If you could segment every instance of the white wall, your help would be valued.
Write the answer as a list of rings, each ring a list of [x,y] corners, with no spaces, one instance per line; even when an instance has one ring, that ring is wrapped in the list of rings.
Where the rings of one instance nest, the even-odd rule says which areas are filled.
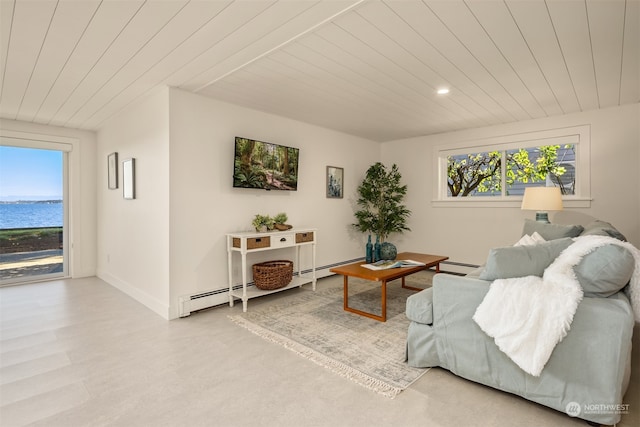
[[[380,144],[307,124],[221,102],[173,89],[170,93],[170,131],[171,135],[170,162],[171,179],[170,190],[170,263],[172,318],[178,313],[176,305],[180,296],[227,287],[227,259],[225,233],[250,230],[253,217],[257,213],[273,215],[285,211],[289,217],[289,223],[297,227],[313,227],[318,228],[317,263],[319,267],[363,256],[363,235],[354,233],[349,225],[354,221],[353,205],[356,188],[368,166],[380,159]],[[300,148],[298,191],[282,191],[270,191],[232,188],[232,181],[235,135]],[[327,199],[325,189],[326,165],[344,167],[345,199]],[[293,260],[291,250],[283,250],[282,256]],[[271,259],[278,254],[270,251],[261,254]]]
[[[410,223],[412,233],[405,235],[402,249],[449,255],[451,261],[466,263],[481,264],[485,261],[488,250],[492,247],[511,244],[519,238],[525,218],[532,218],[533,213],[512,207],[480,208],[458,207],[437,207],[432,204],[435,174],[433,170],[434,147],[458,142],[519,133],[587,124],[591,126],[591,195],[593,199],[589,208],[567,208],[563,211],[550,214],[551,221],[559,223],[585,223],[594,218],[605,220],[613,224],[636,246],[640,247],[640,175],[638,165],[640,154],[640,104],[563,116],[388,142],[382,145],[382,158],[385,164],[397,163],[409,187],[407,205],[413,212]]]
[[[139,301],[165,318],[169,318],[169,169],[169,89],[164,88],[131,107],[104,125],[97,134],[97,185],[98,227],[97,275],[101,278]],[[122,187],[122,160],[135,157],[135,200],[124,200]],[[119,189],[109,191],[107,183],[107,155],[113,152],[118,152]]]
[[[0,119],[0,130],[11,132],[19,132],[28,135],[33,134],[42,136],[38,139],[46,141],[48,137],[58,137],[69,138],[73,148],[69,155],[69,179],[70,225],[69,236],[70,240],[69,257],[70,277],[81,277],[94,276],[96,269],[96,196],[95,192],[96,178],[96,142],[94,133],[90,132],[9,120]]]
[[[532,215],[517,208],[456,208],[432,206],[433,172],[433,146],[500,135],[587,124],[591,126],[592,190],[593,201],[590,208],[566,210],[551,216],[554,223],[585,222],[594,217],[612,222],[636,245],[640,245],[640,178],[637,167],[639,155],[639,105],[390,142],[382,144],[173,89],[164,89],[112,119],[98,134],[97,159],[102,166],[98,169],[98,275],[167,318],[177,318],[180,296],[228,288],[225,236],[228,232],[250,230],[253,215],[286,212],[295,227],[318,227],[317,266],[323,267],[363,256],[364,236],[352,230],[356,188],[370,165],[381,159],[388,165],[397,163],[409,188],[407,205],[413,212],[410,222],[412,232],[390,238],[401,251],[418,251],[448,255],[455,262],[482,264],[490,247],[514,243],[520,235],[523,220]],[[232,189],[234,136],[241,136],[300,148],[300,171],[298,192]],[[106,155],[117,150],[121,159],[136,157],[138,199],[130,201],[123,200],[121,189],[108,191],[106,180]],[[345,167],[345,199],[325,198],[326,165]],[[280,252],[264,252],[252,259],[250,263],[281,256],[292,260],[292,253],[285,249]],[[625,170],[625,179],[621,181],[616,173]]]

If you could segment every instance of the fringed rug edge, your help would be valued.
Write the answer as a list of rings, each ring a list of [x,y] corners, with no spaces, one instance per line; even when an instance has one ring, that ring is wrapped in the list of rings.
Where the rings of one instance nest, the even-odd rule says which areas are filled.
[[[391,385],[344,364],[304,345],[299,343],[280,334],[269,330],[239,316],[227,316],[231,321],[266,340],[280,345],[343,377],[347,378],[362,386],[386,397],[393,399],[405,389]],[[416,380],[422,376],[421,374]]]

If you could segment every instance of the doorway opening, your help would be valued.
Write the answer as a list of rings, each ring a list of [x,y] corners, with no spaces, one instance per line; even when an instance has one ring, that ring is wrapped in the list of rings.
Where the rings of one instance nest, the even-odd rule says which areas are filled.
[[[35,148],[7,145],[7,140],[0,143],[0,285],[4,285],[58,278],[67,276],[67,228],[68,221],[66,196],[67,180],[67,154],[66,150]]]

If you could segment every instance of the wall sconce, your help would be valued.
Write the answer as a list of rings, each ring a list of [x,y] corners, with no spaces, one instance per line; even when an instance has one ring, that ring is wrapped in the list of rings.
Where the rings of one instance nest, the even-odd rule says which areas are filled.
[[[547,223],[549,223],[547,211],[555,211],[563,209],[562,199],[562,195],[559,187],[527,187],[524,194],[521,207],[522,210],[536,210],[536,221]]]

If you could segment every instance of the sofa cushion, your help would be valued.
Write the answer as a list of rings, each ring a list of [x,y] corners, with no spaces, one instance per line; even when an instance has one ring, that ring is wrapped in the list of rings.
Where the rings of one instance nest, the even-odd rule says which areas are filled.
[[[581,235],[583,236],[590,235],[594,235],[607,236],[615,238],[626,242],[625,236],[621,233],[612,225],[610,223],[598,220],[595,220],[584,227],[584,230]]]
[[[584,295],[588,297],[607,297],[614,294],[622,289],[630,280],[634,270],[635,262],[632,254],[625,248],[615,245],[605,245],[598,248],[584,257],[582,260],[574,269],[576,277],[582,286],[584,291]]]
[[[428,288],[408,297],[406,303],[406,316],[412,321],[429,325],[433,323],[433,288]]]
[[[522,235],[531,235],[535,232],[537,232],[546,240],[550,240],[568,237],[577,237],[583,232],[584,227],[580,225],[565,225],[545,223],[529,219],[525,219]]]
[[[525,245],[495,248],[491,249],[484,269],[479,278],[483,280],[494,281],[492,280],[517,277],[534,276],[542,277],[545,269],[558,257],[561,252],[573,243],[572,238],[564,238],[562,239],[557,239],[531,246]]]

